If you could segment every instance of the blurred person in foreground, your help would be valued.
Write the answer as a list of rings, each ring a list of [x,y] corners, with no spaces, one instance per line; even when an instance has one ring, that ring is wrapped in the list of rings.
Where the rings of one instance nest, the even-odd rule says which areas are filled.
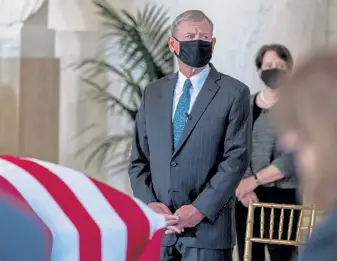
[[[337,185],[337,70],[337,55],[336,51],[327,51],[315,55],[309,59],[295,72],[291,78],[282,84],[281,98],[275,110],[277,123],[285,146],[295,153],[296,166],[298,167],[305,194],[309,204],[314,203],[320,209],[326,211],[327,217],[320,224],[315,227],[311,236],[300,251],[300,261],[337,261],[337,195],[336,191]]]
[[[172,34],[168,40],[170,50],[178,58],[179,72],[159,80],[146,87],[136,120],[134,140],[131,156],[129,172],[134,195],[142,200],[155,211],[165,216],[168,223],[168,228],[164,237],[161,257],[161,261],[228,261],[232,260],[232,249],[235,243],[232,214],[234,192],[247,167],[250,156],[251,127],[250,112],[250,93],[248,87],[236,79],[218,72],[210,62],[216,40],[213,34],[213,23],[201,10],[191,10],[183,13],[174,20],[172,26]]]
[[[0,216],[1,220],[0,225],[0,260],[38,261],[44,261],[48,260],[48,255],[47,238],[42,228],[37,221],[24,210],[16,200],[9,195],[0,192]]]
[[[297,193],[296,189],[298,184],[293,163],[292,155],[284,150],[280,145],[276,129],[272,121],[271,111],[279,100],[279,92],[282,87],[278,88],[277,81],[281,78],[290,74],[293,67],[293,58],[290,52],[285,46],[278,44],[263,45],[257,52],[255,60],[255,65],[258,73],[265,86],[263,90],[253,95],[251,99],[252,124],[252,154],[250,164],[246,172],[244,177],[236,191],[237,200],[235,210],[239,260],[243,260],[245,244],[246,225],[248,212],[248,206],[250,201],[255,202],[259,201],[268,203],[291,204],[297,204]],[[290,246],[267,244],[271,261],[290,261],[297,248]],[[252,255],[252,261],[265,261],[265,244],[253,244]],[[260,236],[260,211],[256,210],[254,220],[254,236]],[[269,237],[269,219],[267,219],[264,232],[266,237]],[[277,225],[279,216],[276,209],[275,218],[275,231],[279,231]],[[289,219],[290,211],[285,211],[284,216],[285,223]],[[283,227],[283,234],[286,240],[288,227]],[[266,209],[266,218],[270,217],[270,209]],[[296,227],[294,226],[292,232],[294,237],[296,233]],[[294,221],[297,222],[298,216],[296,212]]]

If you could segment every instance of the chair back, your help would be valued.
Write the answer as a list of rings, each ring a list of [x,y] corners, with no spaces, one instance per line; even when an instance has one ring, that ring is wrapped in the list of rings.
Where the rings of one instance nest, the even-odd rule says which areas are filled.
[[[298,205],[290,205],[266,203],[250,203],[248,210],[245,245],[244,261],[250,261],[252,257],[252,243],[258,243],[273,244],[295,246],[299,246],[303,241],[306,236],[310,236],[311,233],[316,220],[316,210],[314,205],[310,206]],[[260,212],[260,217],[259,236],[253,235],[254,217],[257,213],[258,209]],[[309,222],[303,222],[309,217]],[[302,234],[307,230],[307,235]],[[289,228],[285,229],[286,224]],[[296,233],[293,232],[296,227]]]

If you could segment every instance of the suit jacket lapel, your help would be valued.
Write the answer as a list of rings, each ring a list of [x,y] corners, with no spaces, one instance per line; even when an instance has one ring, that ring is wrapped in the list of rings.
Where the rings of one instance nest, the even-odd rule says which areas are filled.
[[[186,123],[185,127],[179,142],[174,152],[172,156],[173,158],[177,152],[181,149],[186,140],[193,130],[195,126],[208,106],[217,92],[219,88],[216,82],[220,79],[220,73],[214,68],[212,64],[210,64],[211,67],[210,72],[204,84],[204,85],[200,91],[192,109],[190,115],[190,119]]]

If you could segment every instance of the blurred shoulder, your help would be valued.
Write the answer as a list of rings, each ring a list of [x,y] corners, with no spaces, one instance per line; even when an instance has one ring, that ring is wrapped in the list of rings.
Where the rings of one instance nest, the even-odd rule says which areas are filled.
[[[314,229],[312,234],[310,238],[303,248],[300,255],[300,261],[324,261],[337,260],[337,215],[337,208],[332,212],[330,213],[322,223],[318,224],[316,228]]]

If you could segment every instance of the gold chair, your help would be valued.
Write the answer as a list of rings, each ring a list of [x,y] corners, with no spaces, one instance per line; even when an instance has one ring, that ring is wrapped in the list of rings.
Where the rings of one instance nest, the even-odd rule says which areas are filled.
[[[250,203],[248,211],[245,244],[244,261],[250,261],[252,257],[252,243],[258,243],[273,244],[295,246],[299,246],[304,238],[302,234],[303,230],[307,230],[309,237],[311,233],[316,220],[316,211],[315,206],[285,205],[281,204],[261,203]],[[260,209],[260,237],[254,237],[253,234],[254,214],[256,209]],[[285,211],[290,211],[287,233],[286,239],[283,239],[285,235],[283,235],[285,214]],[[296,235],[292,235],[292,231],[293,231],[295,211],[299,211],[298,221],[296,225]],[[274,234],[275,212],[280,212],[278,226],[278,231]],[[269,232],[266,237],[265,224],[266,217],[265,213],[270,211],[269,220]],[[303,226],[303,221],[307,213],[309,217],[309,222],[308,226]],[[278,237],[273,237],[276,233]]]

